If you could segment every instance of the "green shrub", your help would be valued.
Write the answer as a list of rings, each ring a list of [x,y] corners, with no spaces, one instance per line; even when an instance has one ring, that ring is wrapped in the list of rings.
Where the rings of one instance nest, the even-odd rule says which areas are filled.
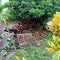
[[[37,1],[36,0],[11,0],[9,3],[7,3],[3,6],[8,7],[9,13],[10,15],[9,16],[7,15],[9,19],[8,20],[30,20],[30,19],[37,20],[37,21],[40,21],[40,23],[43,25],[46,24],[47,21],[52,19],[49,19],[49,17],[52,17],[53,13],[55,13],[56,11],[60,11],[60,0],[57,1],[57,0],[54,0],[52,1],[52,0],[37,0]],[[11,17],[15,17],[15,18],[11,18]],[[10,18],[11,18],[11,19]]]
[[[52,20],[52,25],[51,25],[50,30],[52,32],[51,38],[50,39],[53,38],[51,41],[48,41],[48,45],[49,45],[48,48],[46,47],[46,50],[48,50],[50,53],[53,53],[53,57],[52,60],[60,60],[60,36],[59,33],[60,33],[60,31],[59,28],[60,28],[60,23],[59,22],[60,21],[60,13],[59,12],[56,12],[56,14],[54,16],[53,20]],[[57,27],[59,27],[57,28]],[[56,30],[57,29],[57,30]]]

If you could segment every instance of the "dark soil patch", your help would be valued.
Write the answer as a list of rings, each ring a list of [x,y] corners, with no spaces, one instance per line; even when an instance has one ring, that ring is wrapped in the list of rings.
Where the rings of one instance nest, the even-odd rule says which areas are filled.
[[[19,46],[18,38],[17,35],[20,34],[24,33],[22,34],[27,33],[32,33],[32,36],[35,37],[36,41],[38,41],[36,45],[39,46],[44,46],[45,44],[45,40],[47,36],[49,33],[49,31],[40,25],[40,23],[36,21],[37,22],[31,21],[15,21],[14,24],[14,28],[10,30],[10,32],[14,32],[15,34],[15,44],[16,48],[19,48],[18,46]],[[39,42],[40,42],[40,43],[39,44]]]

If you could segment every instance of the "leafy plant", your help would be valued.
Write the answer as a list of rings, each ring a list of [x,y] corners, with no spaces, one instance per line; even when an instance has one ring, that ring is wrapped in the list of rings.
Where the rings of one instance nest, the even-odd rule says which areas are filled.
[[[60,50],[58,51],[55,53],[54,52],[53,59],[51,60],[60,60]]]
[[[60,60],[60,12],[56,12],[56,15],[55,13],[54,17],[52,21],[51,30],[53,34],[53,36],[52,34],[53,40],[52,41],[48,41],[49,48],[45,48],[50,52],[53,53],[53,57],[52,60]]]
[[[49,19],[50,21],[53,14],[54,13],[57,11],[60,11],[60,2],[59,4],[60,0],[58,0],[58,3],[57,0],[52,0],[54,1],[50,0],[36,0],[38,1],[34,0],[28,0],[30,1],[26,0],[11,0],[10,2],[5,4],[4,6],[9,8],[7,9],[9,10],[8,13],[10,14],[6,14],[5,18],[7,16],[8,16],[8,20],[13,20],[11,21],[16,20],[32,20],[30,19],[35,20],[36,20],[40,22],[42,26],[43,25],[46,24],[46,23]]]
[[[54,14],[54,18],[52,20],[52,24],[50,29],[53,34],[53,35],[58,36],[60,36],[60,12],[56,12],[56,14]]]
[[[9,33],[9,31],[5,37],[0,39],[0,49],[1,51],[4,47],[5,42],[9,39],[8,38],[14,33]],[[6,22],[2,27],[1,29],[0,27],[0,35],[3,33],[7,25],[6,26]]]
[[[5,45],[7,50],[12,49],[14,49],[13,42],[14,44],[14,36],[11,36],[4,45],[4,47]],[[2,39],[3,38],[7,35],[8,32],[4,31],[1,35]]]
[[[1,5],[2,0],[0,0],[0,14],[2,11],[2,6],[1,8],[2,3]]]
[[[3,60],[4,58],[4,56],[9,56],[7,55],[12,53],[10,52],[14,50],[13,42],[14,44],[14,37],[12,36],[5,42],[4,47],[5,45],[5,49],[3,49],[0,51],[0,55],[3,55]],[[8,32],[4,31],[1,35],[2,39],[3,38],[7,35]],[[1,59],[2,59],[2,58],[1,57]]]
[[[11,42],[7,42],[7,40],[9,40],[9,37],[13,35],[13,33],[10,33],[10,32],[4,32],[5,28],[7,27],[7,24],[5,22],[4,25],[0,28],[0,36],[1,38],[0,38],[0,58],[1,58],[1,60],[2,60],[2,59],[4,55],[7,55],[8,54],[7,51],[5,50],[6,48],[9,48],[9,45],[8,44],[10,44]],[[10,58],[10,56],[12,56],[14,53],[10,53],[8,56]],[[6,58],[6,60],[9,60]],[[4,34],[2,34],[4,32]],[[6,45],[5,43],[7,43]],[[4,49],[3,51],[2,49]],[[13,42],[12,42],[13,43]]]
[[[50,52],[54,53],[59,50],[60,50],[60,38],[55,36],[53,36],[53,41],[48,41],[48,46],[49,44],[50,48],[45,48]]]

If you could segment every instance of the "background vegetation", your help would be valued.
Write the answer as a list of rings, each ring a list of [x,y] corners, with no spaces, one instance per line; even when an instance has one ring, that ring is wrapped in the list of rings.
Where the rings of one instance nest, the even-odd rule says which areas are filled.
[[[8,26],[3,25],[0,31],[0,41],[1,39],[0,44],[0,58],[3,58],[0,60],[4,59],[2,60],[6,59],[5,60],[7,59],[8,60],[7,57],[11,56],[13,57],[9,59],[12,60],[21,60],[19,59],[24,60],[52,60],[50,59],[54,60],[60,60],[60,53],[59,55],[60,51],[60,12],[59,14],[60,8],[60,0],[10,0],[7,4],[6,2],[3,6],[1,3],[1,0],[0,1],[0,24],[2,20],[3,21],[6,23],[7,21],[8,25]],[[17,33],[18,27],[17,29],[16,27],[14,31],[12,28],[14,28],[13,25],[15,24],[11,23],[10,24],[10,20],[11,22],[16,21],[23,21],[21,20],[25,21],[27,20],[31,21],[30,20],[35,22],[39,21],[37,22],[40,22],[41,25],[44,25],[39,27],[40,28],[42,27],[43,30],[40,34],[41,36],[41,33],[45,30],[47,29],[43,29],[43,26],[46,26],[47,21],[52,20],[53,15],[56,11],[57,12],[54,16],[52,23],[51,28],[49,32],[51,31],[53,33],[51,33],[46,37],[44,37],[43,33],[42,35],[46,40],[42,43],[45,43],[44,46],[38,47],[36,46],[32,46],[24,47],[26,48],[19,50],[21,49],[16,49],[15,45],[14,44],[15,40],[14,39],[18,37],[14,36],[11,36],[10,38],[11,30],[10,32],[11,28],[14,32],[15,31],[14,33],[17,35]],[[24,30],[22,26],[21,24],[21,26],[19,25],[18,24],[17,22],[16,25],[18,25],[19,28],[22,27],[21,28],[20,30]],[[14,51],[16,54],[13,56],[11,55],[11,51]],[[48,52],[48,51],[54,54],[53,55],[52,57]],[[8,8],[7,9],[4,13],[3,11],[4,8]],[[39,40],[41,41],[37,41],[39,42],[43,41],[43,39]],[[39,34],[38,34],[41,30],[39,32],[37,31],[38,36]],[[45,49],[46,46],[47,46],[49,47]],[[4,28],[8,27],[7,28],[7,29]],[[19,31],[18,32],[19,33],[21,34]],[[45,31],[44,34],[46,33]],[[8,36],[7,34],[8,32]],[[38,45],[40,46],[40,44]],[[58,56],[58,59],[57,58]]]
[[[47,21],[51,20],[51,17],[53,17],[53,13],[57,12],[55,11],[60,11],[60,0],[56,1],[58,0],[36,0],[38,1],[34,0],[11,0],[10,2],[5,4],[4,7],[8,7],[8,10],[5,17],[8,17],[7,20],[35,20],[39,21],[42,25],[46,24]],[[8,14],[7,15],[7,13],[8,13]]]

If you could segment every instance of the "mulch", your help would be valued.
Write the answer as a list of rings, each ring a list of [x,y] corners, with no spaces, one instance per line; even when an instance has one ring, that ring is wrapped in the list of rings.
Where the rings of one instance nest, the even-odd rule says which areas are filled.
[[[15,45],[17,49],[19,44],[19,43],[17,39],[18,39],[17,36],[17,34],[21,34],[24,33],[22,34],[27,33],[32,33],[32,36],[35,37],[36,40],[41,42],[39,43],[38,41],[37,46],[41,45],[39,46],[44,46],[46,39],[47,35],[51,32],[49,31],[45,28],[42,26],[41,26],[39,22],[29,21],[15,21],[14,24],[14,28],[13,28],[8,31],[13,32],[15,33],[14,37],[15,35]]]

